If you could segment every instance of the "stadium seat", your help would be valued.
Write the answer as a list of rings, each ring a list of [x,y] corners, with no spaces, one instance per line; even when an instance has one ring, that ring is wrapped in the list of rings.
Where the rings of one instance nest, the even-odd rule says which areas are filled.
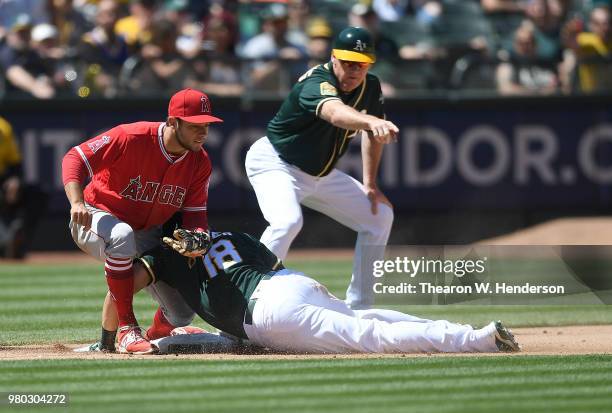
[[[357,1],[342,1],[320,0],[311,2],[311,13],[315,14],[322,15],[330,19],[340,16],[342,16],[346,19],[351,8]]]
[[[485,15],[498,39],[498,44],[505,44],[510,36],[511,37],[516,30],[526,18],[523,14],[511,13],[492,13],[492,14]]]
[[[435,36],[437,43],[446,47],[459,47],[467,45],[475,38],[481,36],[487,41],[489,48],[493,46],[494,31],[490,23],[485,17],[467,16],[452,16],[445,13],[433,26],[433,35]]]
[[[143,63],[142,59],[138,56],[130,56],[124,63],[119,74],[118,81],[119,88],[123,91],[131,91],[134,87],[131,83],[134,74],[137,70]]]
[[[399,45],[413,45],[425,42],[433,43],[433,38],[429,27],[419,22],[413,16],[407,16],[396,22],[385,22],[381,27],[381,31],[387,36],[393,40]]]
[[[419,90],[424,91],[432,89],[435,85],[435,62],[427,59],[417,59],[415,60],[401,60],[390,62],[381,62],[376,64],[372,70],[372,72],[394,87],[399,94],[406,91],[415,91]]]
[[[484,12],[479,2],[474,1],[470,0],[442,0],[443,9],[443,13],[447,15],[458,16],[475,16],[479,17],[484,16]]]
[[[496,92],[496,83],[495,76],[497,65],[496,60],[488,60],[470,55],[466,55],[456,61],[450,76],[450,85],[453,89],[457,89],[466,91],[483,92]]]

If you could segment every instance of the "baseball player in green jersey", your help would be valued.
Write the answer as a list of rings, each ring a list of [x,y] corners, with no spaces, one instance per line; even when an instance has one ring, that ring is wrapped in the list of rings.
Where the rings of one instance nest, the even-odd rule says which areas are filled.
[[[375,60],[373,40],[364,28],[350,27],[341,32],[336,39],[330,61],[311,69],[300,78],[267,128],[267,136],[256,141],[248,152],[245,165],[248,177],[256,193],[260,208],[269,225],[261,237],[261,242],[283,260],[293,240],[301,230],[303,219],[300,204],[323,213],[352,229],[358,233],[355,251],[352,278],[346,294],[346,302],[352,308],[365,308],[373,304],[371,262],[382,257],[392,227],[393,215],[392,205],[377,186],[376,178],[384,144],[394,141],[399,131],[392,122],[385,120],[384,103],[379,80],[367,71]],[[363,165],[363,184],[335,168],[339,158],[346,152],[349,142],[361,131],[367,131],[361,142]]]
[[[378,309],[354,310],[328,292],[325,286],[299,272],[285,268],[277,257],[254,237],[244,233],[212,232],[210,249],[194,261],[163,245],[145,254],[139,259],[140,265],[135,265],[135,289],[161,280],[176,289],[188,305],[204,320],[216,328],[257,345],[279,351],[317,353],[343,353],[356,352],[379,353],[410,352],[479,352],[518,351],[519,347],[511,333],[499,322],[493,322],[481,329],[440,320],[436,321],[419,318],[395,311]],[[194,345],[195,336],[185,337],[185,344]]]

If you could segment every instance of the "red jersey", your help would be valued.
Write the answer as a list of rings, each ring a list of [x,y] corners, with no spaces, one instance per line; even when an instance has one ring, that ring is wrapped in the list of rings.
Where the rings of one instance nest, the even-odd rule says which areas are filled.
[[[92,206],[109,212],[136,230],[146,229],[164,223],[176,212],[180,210],[184,211],[183,226],[188,229],[200,228],[207,231],[207,207],[208,187],[212,169],[211,162],[205,150],[195,152],[189,151],[177,158],[173,158],[166,150],[163,143],[163,132],[165,124],[157,122],[138,122],[118,126],[70,149],[64,158],[62,166],[64,185],[70,182],[82,182],[86,172],[92,179],[83,192],[85,201]]]

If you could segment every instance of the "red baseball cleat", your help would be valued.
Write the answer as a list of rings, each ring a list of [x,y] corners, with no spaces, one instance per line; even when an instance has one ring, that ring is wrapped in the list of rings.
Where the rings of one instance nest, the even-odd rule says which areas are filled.
[[[117,337],[118,343],[117,350],[119,353],[130,354],[150,354],[156,351],[147,340],[142,335],[140,327],[127,325],[120,328],[119,329]]]

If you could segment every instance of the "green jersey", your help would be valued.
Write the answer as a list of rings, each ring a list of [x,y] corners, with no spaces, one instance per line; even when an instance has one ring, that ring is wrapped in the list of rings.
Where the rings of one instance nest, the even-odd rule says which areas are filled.
[[[313,176],[324,176],[330,173],[341,156],[346,152],[350,140],[357,132],[336,127],[319,117],[322,105],[329,100],[339,100],[361,112],[367,113],[380,118],[384,117],[384,102],[379,81],[375,75],[368,74],[364,82],[349,94],[340,91],[338,81],[332,70],[332,62],[327,63],[313,68],[304,74],[295,85],[277,113],[268,125],[267,136],[277,152],[284,161]]]
[[[189,259],[164,246],[157,247],[140,259],[155,280],[162,280],[179,291],[189,306],[203,319],[214,327],[238,337],[247,338],[243,326],[246,308],[251,295],[263,277],[281,268],[282,264],[275,255],[256,239],[246,233],[213,232],[211,249],[203,256],[198,258],[190,268]]]

